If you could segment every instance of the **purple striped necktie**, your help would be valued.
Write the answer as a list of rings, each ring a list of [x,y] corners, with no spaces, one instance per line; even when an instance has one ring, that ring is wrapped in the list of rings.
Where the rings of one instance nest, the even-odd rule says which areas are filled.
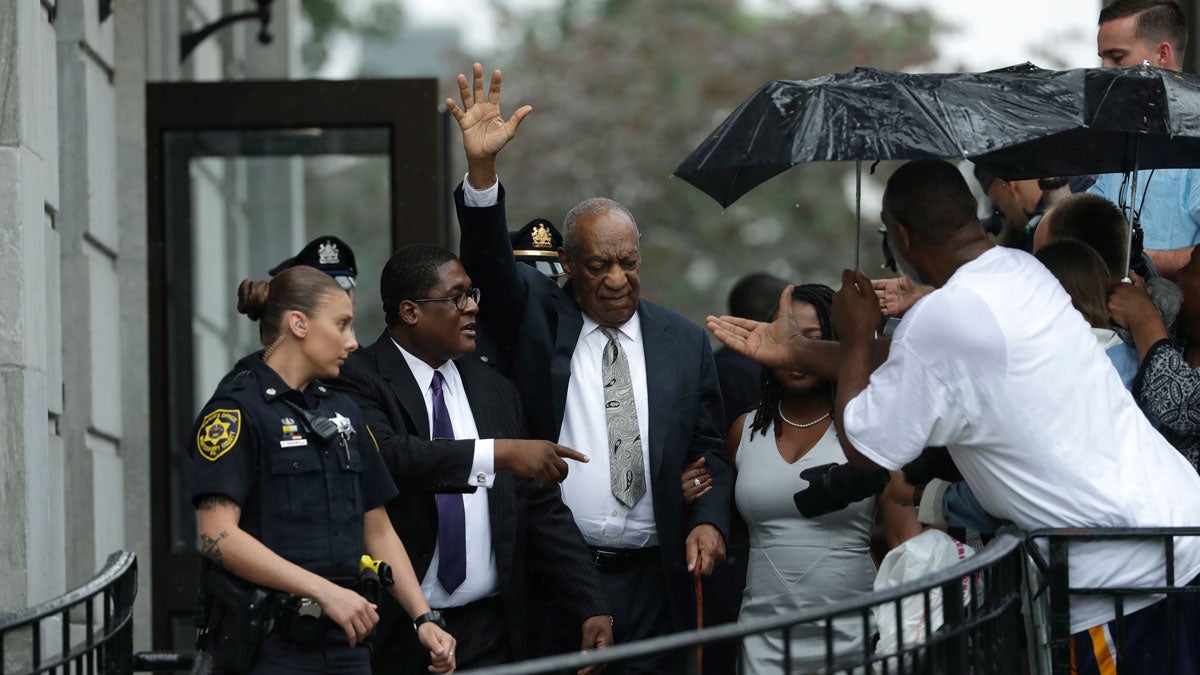
[[[437,575],[438,580],[447,593],[452,593],[465,581],[466,569],[465,530],[465,513],[462,494],[436,494],[439,519],[438,535],[439,563]],[[432,382],[433,422],[432,435],[433,439],[455,439],[454,430],[444,398],[444,378],[441,372],[435,370]]]

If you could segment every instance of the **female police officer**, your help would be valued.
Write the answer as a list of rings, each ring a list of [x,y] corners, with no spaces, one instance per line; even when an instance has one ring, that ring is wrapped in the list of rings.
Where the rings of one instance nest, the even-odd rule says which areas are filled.
[[[266,636],[253,663],[253,673],[369,673],[369,651],[363,642],[379,619],[374,605],[352,588],[363,552],[390,563],[396,575],[391,592],[418,624],[418,638],[431,653],[433,672],[453,671],[455,640],[441,628],[439,616],[430,612],[403,546],[392,527],[383,505],[397,493],[358,408],[348,397],[327,388],[314,378],[335,378],[350,351],[357,347],[352,327],[353,311],[349,296],[329,275],[301,265],[284,271],[269,281],[243,281],[238,291],[238,310],[260,323],[260,337],[266,349],[261,361],[243,362],[243,370],[220,385],[201,413],[195,438],[193,500],[198,511],[201,552],[240,580],[302,598],[309,616],[324,615],[326,628],[302,645],[278,628]],[[220,652],[237,641],[226,626],[215,648],[219,665],[224,660]]]

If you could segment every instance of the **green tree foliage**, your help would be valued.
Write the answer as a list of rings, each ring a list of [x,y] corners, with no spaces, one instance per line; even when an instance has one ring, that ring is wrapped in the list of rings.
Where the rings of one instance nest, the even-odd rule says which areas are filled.
[[[514,46],[483,65],[505,69],[504,113],[528,102],[535,108],[501,158],[500,172],[507,189],[511,229],[534,217],[547,217],[557,223],[572,205],[591,196],[609,196],[630,206],[642,231],[644,294],[701,321],[706,313],[723,313],[728,289],[744,273],[766,270],[796,281],[840,282],[840,269],[854,263],[854,214],[845,197],[847,184],[853,186],[853,164],[820,164],[795,168],[751,192],[725,212],[706,195],[670,174],[700,141],[745,98],[766,82],[776,79],[805,79],[850,69],[857,64],[900,70],[933,59],[932,37],[941,27],[928,12],[872,5],[851,11],[828,6],[813,12],[782,11],[754,15],[734,0],[565,0],[555,9],[523,14],[496,0],[504,22],[522,37]],[[877,213],[864,213],[863,269],[878,276],[880,236],[873,231]]]
[[[347,13],[345,0],[301,0],[301,9],[308,31],[301,46],[301,60],[307,72],[314,73],[319,71],[328,58],[330,40],[336,33],[342,32],[375,39],[387,39],[397,35],[404,23],[403,9],[398,0],[373,0],[359,13],[352,15]]]

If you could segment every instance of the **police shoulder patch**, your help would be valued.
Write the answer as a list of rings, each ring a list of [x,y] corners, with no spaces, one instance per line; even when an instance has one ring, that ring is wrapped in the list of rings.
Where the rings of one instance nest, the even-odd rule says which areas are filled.
[[[202,421],[197,437],[197,449],[201,456],[210,461],[215,461],[232,449],[236,443],[240,434],[241,418],[240,410],[232,409],[215,409],[206,415]]]

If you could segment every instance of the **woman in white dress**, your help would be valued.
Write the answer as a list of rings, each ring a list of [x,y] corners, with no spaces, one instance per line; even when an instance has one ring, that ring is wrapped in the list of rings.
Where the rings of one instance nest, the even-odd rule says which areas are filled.
[[[834,605],[871,590],[876,569],[868,551],[877,503],[873,497],[821,516],[805,519],[797,509],[792,495],[808,486],[799,474],[807,468],[846,461],[832,420],[833,390],[831,383],[803,372],[763,368],[758,408],[739,417],[728,432],[727,453],[736,470],[735,505],[748,526],[750,542],[746,585],[738,621],[744,621]],[[800,333],[811,339],[836,339],[830,317],[833,291],[825,286],[813,284],[795,287],[792,310]],[[785,673],[783,631],[745,638],[739,669],[743,674]],[[791,641],[792,673],[813,672],[825,665],[825,631],[822,623],[793,627]],[[834,653],[862,654],[863,629],[861,617],[853,616],[833,622]]]

